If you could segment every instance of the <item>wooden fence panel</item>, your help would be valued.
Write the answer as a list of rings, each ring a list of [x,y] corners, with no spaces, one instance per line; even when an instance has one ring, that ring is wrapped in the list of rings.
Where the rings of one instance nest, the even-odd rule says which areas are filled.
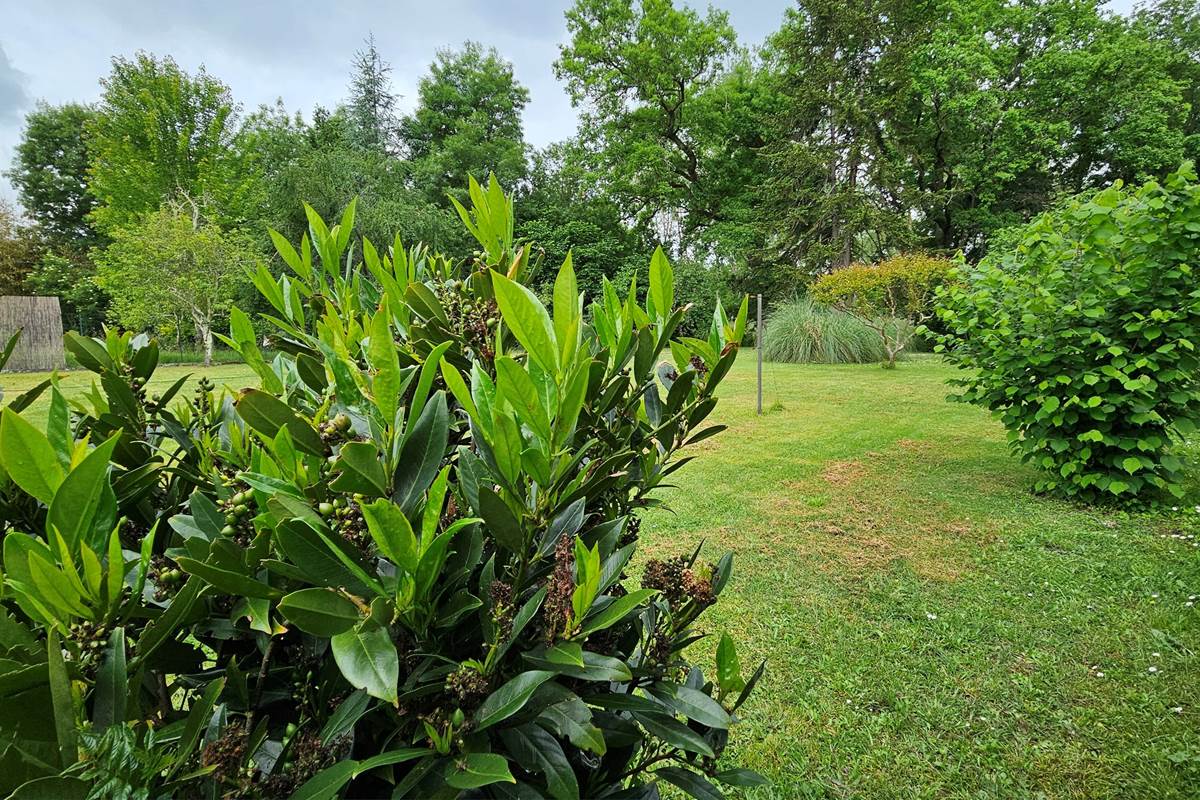
[[[23,333],[4,371],[45,371],[65,368],[62,319],[59,299],[55,297],[27,296],[0,296],[0,349],[17,328],[23,329]]]

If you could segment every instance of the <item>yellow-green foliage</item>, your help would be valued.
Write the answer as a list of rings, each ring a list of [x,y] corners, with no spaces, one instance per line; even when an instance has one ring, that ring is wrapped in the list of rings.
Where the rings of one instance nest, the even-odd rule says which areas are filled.
[[[947,259],[920,253],[909,253],[895,256],[875,264],[855,264],[820,277],[810,288],[810,294],[814,299],[864,317],[901,317],[917,323],[930,312],[934,290],[945,281],[951,262]]]
[[[808,289],[812,298],[858,317],[879,335],[885,352],[884,367],[894,367],[897,355],[907,346],[913,334],[914,326],[932,314],[932,302],[936,288],[945,283],[952,263],[948,260],[922,253],[899,254],[876,264],[855,264],[823,276]]]

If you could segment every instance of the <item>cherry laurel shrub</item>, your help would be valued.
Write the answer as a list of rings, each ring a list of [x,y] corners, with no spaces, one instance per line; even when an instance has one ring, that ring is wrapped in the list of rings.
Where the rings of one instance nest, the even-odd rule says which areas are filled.
[[[963,388],[961,399],[994,410],[1007,428],[1012,448],[1041,471],[1036,490],[1087,500],[1143,501],[1161,489],[1178,494],[1181,460],[1168,451],[1173,437],[1191,431],[1200,406],[1197,396],[1200,336],[1200,286],[1193,266],[1200,262],[1200,184],[1190,163],[1165,179],[1130,190],[1119,183],[1091,196],[1078,198],[1028,224],[1013,247],[990,255],[976,268],[960,267],[958,279],[941,292],[939,314],[946,329],[937,348],[969,374],[954,382]]]
[[[261,383],[230,396],[203,382],[189,398],[178,398],[182,380],[153,395],[156,343],[110,332],[103,341],[69,336],[71,352],[99,381],[81,401],[68,401],[51,381],[49,421],[42,431],[8,408],[0,422],[4,576],[0,607],[0,789],[17,797],[335,797],[654,798],[664,780],[696,798],[720,797],[720,787],[760,784],[756,773],[719,764],[737,713],[763,670],[744,676],[732,639],[720,636],[711,676],[686,662],[683,650],[706,636],[695,624],[729,583],[731,555],[709,562],[698,549],[646,563],[640,580],[626,572],[638,544],[639,513],[684,461],[677,451],[722,429],[705,423],[745,328],[745,303],[732,322],[718,305],[707,338],[672,338],[687,309],[674,307],[672,269],[660,251],[653,255],[645,307],[606,281],[601,296],[586,307],[568,258],[557,275],[551,312],[522,284],[532,247],[513,238],[512,203],[493,180],[486,189],[471,182],[472,209],[458,208],[481,249],[462,262],[398,242],[383,253],[364,239],[359,263],[350,245],[355,206],[332,228],[309,209],[310,232],[297,247],[273,237],[290,274],[276,278],[260,267],[254,281],[271,306],[273,359],[263,355],[247,315],[234,308],[228,340]]]

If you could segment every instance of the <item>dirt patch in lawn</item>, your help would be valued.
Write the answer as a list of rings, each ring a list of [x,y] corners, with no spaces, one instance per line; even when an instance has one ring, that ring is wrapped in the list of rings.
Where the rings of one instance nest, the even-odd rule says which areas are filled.
[[[848,460],[846,461],[836,461],[828,463],[822,471],[822,476],[825,481],[836,486],[844,486],[858,481],[866,473],[866,467],[860,462],[856,460]]]
[[[945,504],[931,497],[914,498],[911,493],[895,485],[895,476],[910,468],[910,462],[923,457],[927,444],[903,439],[891,453],[869,453],[867,461],[851,460],[830,461],[810,479],[783,481],[776,492],[764,498],[761,508],[764,523],[755,531],[745,531],[746,545],[764,553],[814,559],[824,571],[851,578],[891,569],[901,561],[918,574],[934,580],[952,581],[970,569],[975,553],[992,538],[986,526],[953,516]],[[820,503],[810,502],[815,495],[825,499]]]

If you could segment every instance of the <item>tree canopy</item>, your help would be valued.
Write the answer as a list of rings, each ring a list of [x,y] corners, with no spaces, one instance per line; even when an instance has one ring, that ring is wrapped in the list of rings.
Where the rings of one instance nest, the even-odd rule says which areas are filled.
[[[580,116],[576,135],[534,149],[526,140],[522,118],[531,95],[502,53],[478,41],[438,51],[404,111],[383,46],[370,34],[350,56],[345,94],[302,112],[276,104],[244,113],[227,86],[203,68],[188,73],[163,53],[116,56],[97,104],[40,105],[29,114],[10,172],[29,225],[18,225],[31,248],[11,283],[14,291],[59,291],[69,279],[88,286],[114,230],[131,230],[183,197],[197,200],[212,225],[251,244],[274,271],[283,267],[270,250],[269,228],[297,241],[309,228],[301,200],[333,219],[357,197],[357,234],[381,244],[422,240],[451,251],[468,245],[447,194],[463,200],[469,175],[485,182],[490,173],[517,193],[517,234],[540,243],[548,264],[560,264],[571,250],[581,286],[597,291],[602,278],[627,281],[641,268],[634,254],[659,243],[693,274],[694,302],[711,302],[716,291],[763,292],[769,303],[788,297],[828,271],[918,250],[977,262],[1011,230],[1078,193],[1167,175],[1186,159],[1200,157],[1200,11],[1190,0],[1155,0],[1122,17],[1100,0],[867,0],[798,0],[760,46],[738,39],[727,11],[668,0],[578,0],[565,12],[566,33],[553,68]],[[104,293],[90,290],[80,301],[81,319],[99,319]]]

